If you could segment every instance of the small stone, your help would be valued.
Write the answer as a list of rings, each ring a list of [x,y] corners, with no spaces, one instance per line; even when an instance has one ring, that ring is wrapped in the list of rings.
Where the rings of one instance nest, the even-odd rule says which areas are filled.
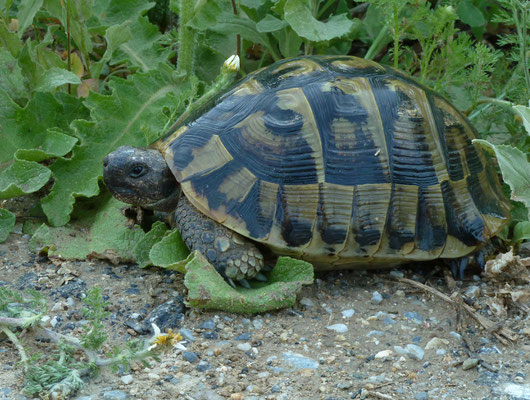
[[[129,374],[121,377],[121,381],[126,385],[128,385],[133,382],[133,376]]]
[[[412,344],[408,344],[405,349],[406,350],[409,357],[415,360],[422,360],[424,356],[424,350],[419,346]]]
[[[350,389],[352,387],[352,383],[350,382],[339,382],[337,385],[338,388],[344,390]]]
[[[354,314],[355,313],[354,309],[349,309],[341,311],[341,315],[342,314],[344,318],[351,318]]]
[[[405,291],[401,290],[397,290],[396,292],[396,296],[399,297],[405,297]]]
[[[415,312],[406,312],[403,314],[405,318],[406,318],[417,324],[421,324],[423,321],[423,317],[417,313]]]
[[[385,334],[385,332],[377,330],[371,330],[366,336],[370,337],[375,336],[384,336]]]
[[[58,320],[56,316],[55,316],[49,321],[51,322],[49,322],[52,327],[55,328],[58,323]]]
[[[449,334],[458,340],[461,340],[461,335],[458,333],[453,331],[452,330]]]
[[[426,400],[430,397],[429,396],[428,392],[420,392],[415,394],[415,400]]]
[[[106,400],[124,400],[129,398],[128,394],[120,390],[114,390],[103,393],[103,399]]]
[[[377,291],[374,291],[372,296],[371,301],[370,299],[371,304],[377,305],[381,303],[383,299],[382,295]]]
[[[148,378],[154,380],[160,380],[160,376],[158,374],[150,372],[149,374],[148,372]]]
[[[238,349],[245,352],[250,351],[252,347],[251,346],[248,342],[244,342],[246,343],[239,343],[237,346]]]
[[[239,335],[234,338],[234,340],[242,341],[246,341],[251,340],[252,335],[251,334],[250,332],[246,332],[244,333]]]
[[[469,358],[464,361],[462,366],[463,370],[469,370],[474,368],[478,366],[479,360],[474,358]]]
[[[449,344],[448,340],[441,339],[437,337],[433,337],[425,346],[425,350],[436,350],[441,348]]]
[[[208,319],[199,325],[198,326],[199,329],[210,330],[215,329],[216,325],[216,324],[212,319]]]
[[[271,387],[271,392],[273,393],[277,393],[281,391],[281,389],[279,385],[276,384]]]
[[[306,307],[306,308],[310,308],[315,306],[314,302],[310,298],[304,297],[300,299],[300,304]]]
[[[302,369],[317,369],[319,365],[317,361],[310,358],[297,353],[287,352],[282,354],[284,361],[291,365],[295,370]]]
[[[184,339],[190,342],[195,342],[195,338],[191,330],[186,328],[183,328],[179,330],[179,332],[183,339]]]
[[[270,372],[266,371],[264,371],[259,373],[258,372],[257,377],[261,379],[265,379],[269,377],[270,376]]]
[[[342,324],[338,323],[340,324],[335,324],[325,327],[329,330],[336,331],[334,332],[341,333],[346,333],[348,330],[347,326],[344,324]]]
[[[402,278],[404,277],[404,273],[400,271],[395,270],[391,270],[393,271],[390,271],[389,275],[395,278]]]
[[[437,349],[436,351],[436,355],[441,355],[441,356],[445,355],[447,351],[444,349]]]
[[[259,318],[257,318],[252,321],[252,325],[253,325],[255,329],[260,330],[263,328],[263,321]]]
[[[393,353],[393,351],[388,349],[389,350],[384,350],[379,352],[375,355],[375,359],[381,359],[384,361],[390,358]]]
[[[472,298],[477,298],[479,297],[481,292],[479,287],[475,285],[473,285],[466,290],[465,293],[466,296]]]
[[[209,369],[211,368],[211,366],[208,361],[202,360],[198,363],[198,364],[196,368],[199,372],[204,372]]]
[[[194,363],[198,358],[197,354],[195,352],[191,352],[187,351],[182,353],[183,358],[187,361],[191,363]]]
[[[505,394],[509,396],[510,399],[519,400],[530,400],[530,384],[523,384],[525,385],[520,384],[508,383],[503,386],[503,390]]]

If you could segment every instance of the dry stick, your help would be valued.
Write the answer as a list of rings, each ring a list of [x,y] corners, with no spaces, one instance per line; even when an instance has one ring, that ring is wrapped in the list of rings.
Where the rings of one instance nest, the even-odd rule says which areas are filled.
[[[504,345],[508,345],[510,341],[515,341],[517,337],[515,333],[508,328],[502,326],[498,327],[495,323],[491,321],[487,318],[477,314],[473,308],[464,303],[463,302],[462,308],[476,321],[483,326],[486,330],[490,332]],[[399,281],[424,290],[451,304],[456,304],[456,302],[443,293],[431,287],[407,278],[395,278]]]
[[[394,400],[395,398],[391,396],[383,394],[379,392],[371,391],[367,391],[362,394],[380,399],[387,400]]]

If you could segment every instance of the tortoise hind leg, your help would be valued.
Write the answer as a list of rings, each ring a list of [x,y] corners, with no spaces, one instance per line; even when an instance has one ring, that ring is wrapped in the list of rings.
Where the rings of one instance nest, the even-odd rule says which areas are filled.
[[[257,247],[251,242],[242,236],[208,217],[200,212],[182,195],[175,210],[174,221],[175,226],[180,232],[184,241],[189,248],[201,252],[220,274],[227,278],[239,281],[255,277],[264,265],[263,256]]]

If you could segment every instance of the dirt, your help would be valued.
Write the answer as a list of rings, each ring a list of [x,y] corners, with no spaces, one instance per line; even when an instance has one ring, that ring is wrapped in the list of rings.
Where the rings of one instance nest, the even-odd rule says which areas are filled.
[[[303,289],[295,307],[261,315],[247,316],[185,308],[179,328],[195,340],[184,342],[187,354],[175,349],[162,354],[159,362],[152,361],[150,369],[134,363],[131,370],[116,373],[106,370],[89,380],[78,396],[93,399],[312,399],[530,399],[530,329],[527,298],[523,303],[506,302],[499,311],[493,297],[501,289],[515,289],[514,284],[491,282],[470,272],[463,281],[452,281],[441,262],[435,261],[418,266],[382,271],[340,271],[317,275],[316,283]],[[110,304],[111,317],[104,321],[109,337],[106,350],[135,338],[147,338],[124,324],[133,317],[140,323],[157,306],[185,294],[182,275],[158,269],[140,269],[134,265],[112,265],[102,261],[61,261],[34,254],[28,250],[28,236],[13,234],[0,247],[0,285],[20,289],[35,288],[49,299],[49,314],[59,332],[76,335],[82,332],[81,298],[88,288],[99,285]],[[5,336],[0,336],[0,399],[23,399],[22,391],[24,376],[18,352]],[[496,337],[496,330],[485,331],[463,308],[462,297],[480,315],[512,333],[514,341]],[[22,335],[27,352],[50,353],[53,347],[50,343],[35,340],[28,332]],[[411,279],[453,297],[457,306],[408,283],[398,282],[399,277]],[[529,290],[524,284],[517,289]]]

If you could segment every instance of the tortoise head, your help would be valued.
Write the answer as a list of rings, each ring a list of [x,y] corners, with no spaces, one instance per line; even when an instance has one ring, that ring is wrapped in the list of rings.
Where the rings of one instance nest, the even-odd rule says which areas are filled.
[[[105,184],[114,196],[121,201],[148,209],[162,211],[171,211],[175,208],[180,195],[180,186],[159,151],[151,149],[134,148],[129,146],[122,146],[106,156],[104,160],[104,171],[103,176]]]

